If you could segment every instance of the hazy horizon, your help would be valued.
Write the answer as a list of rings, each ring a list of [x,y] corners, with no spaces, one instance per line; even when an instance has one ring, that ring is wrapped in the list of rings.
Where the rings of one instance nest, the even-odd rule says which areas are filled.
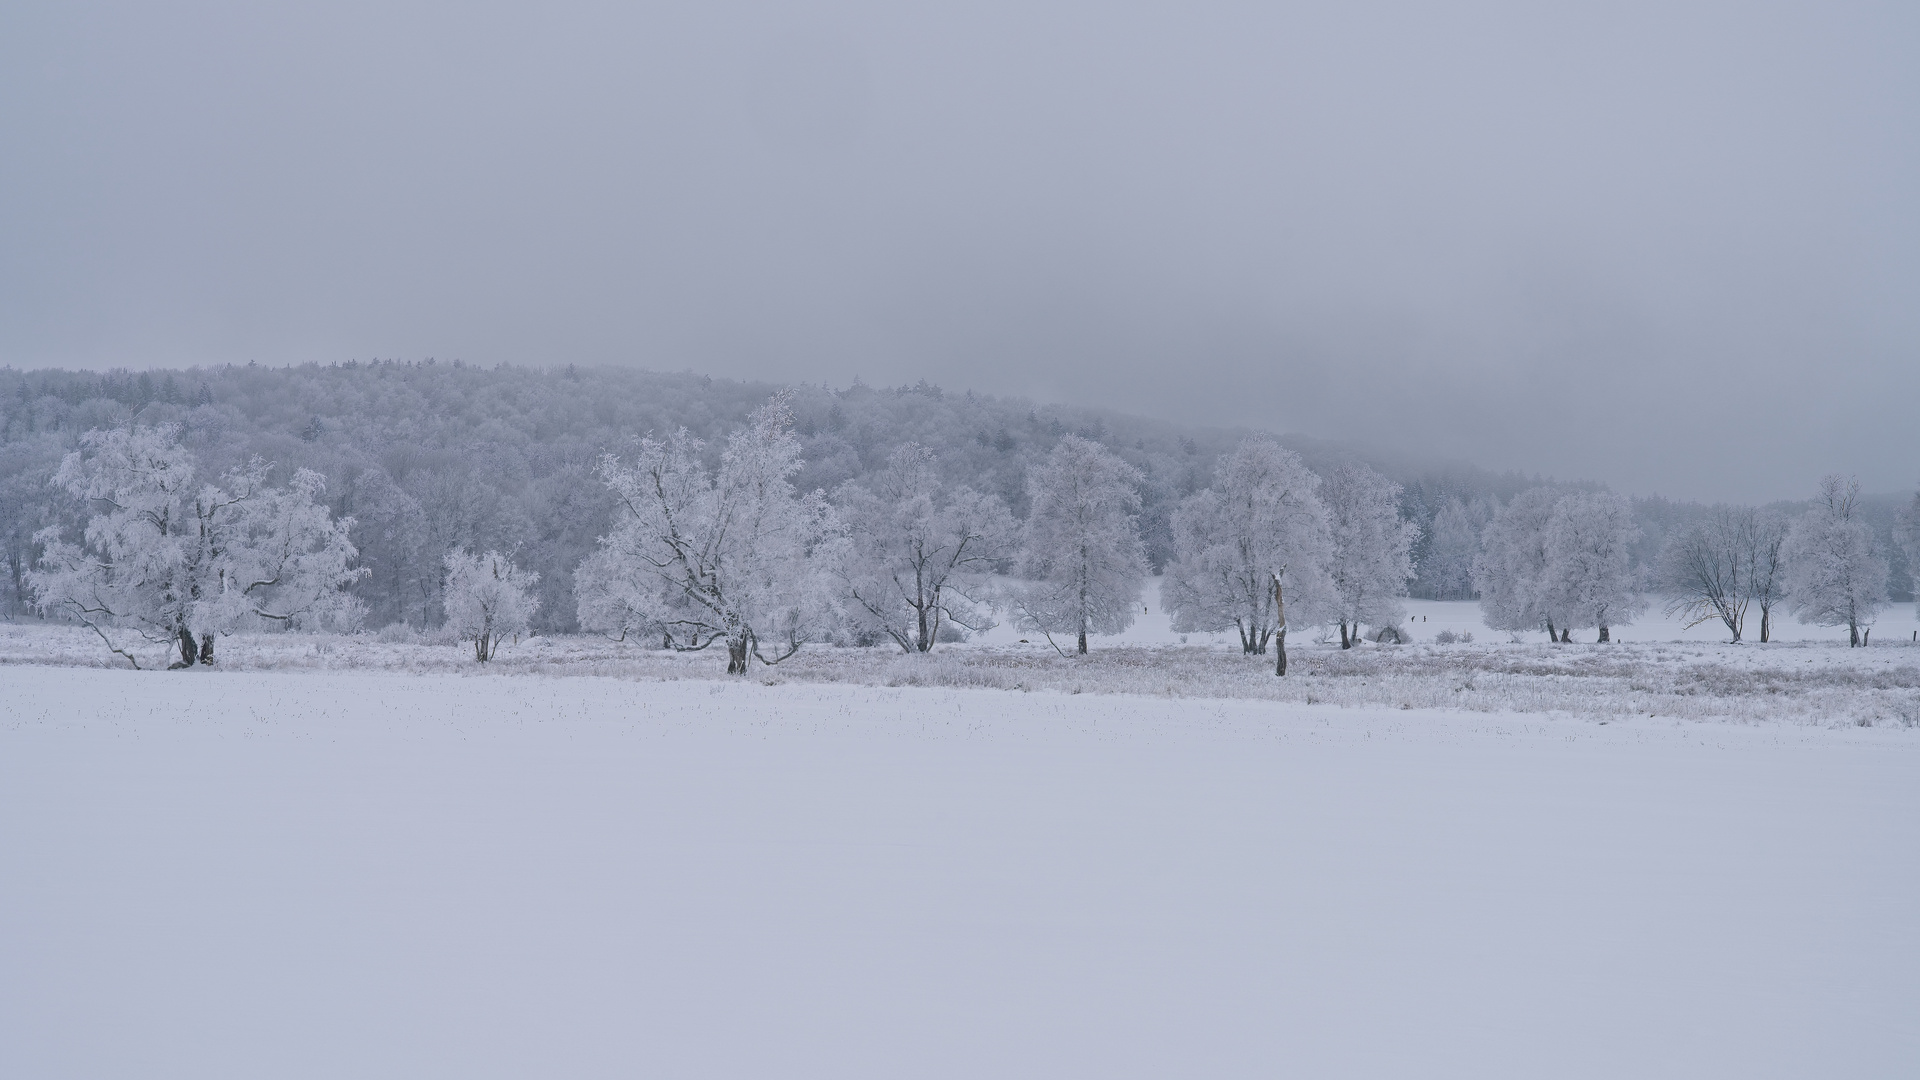
[[[478,364],[630,366],[771,381],[938,385],[1220,426],[1258,427],[1693,500],[1806,498],[1823,472],[1856,473],[1871,492],[1911,491],[1920,470],[1907,433],[1920,392],[1920,157],[1913,138],[1920,95],[1920,10],[1896,5],[1639,5],[1589,12],[1486,3],[1437,11],[1399,3],[1289,10],[1227,6],[716,4],[687,9],[570,5],[525,13],[434,4],[333,5],[309,12],[202,3],[158,9],[18,4],[0,23],[0,366],[96,368],[441,356]]]

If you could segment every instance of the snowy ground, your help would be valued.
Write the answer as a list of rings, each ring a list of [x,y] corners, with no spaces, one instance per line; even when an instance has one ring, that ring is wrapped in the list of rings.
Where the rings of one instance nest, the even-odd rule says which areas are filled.
[[[1914,1075],[1920,1047],[1920,732],[1899,728],[1546,719],[1481,713],[983,690],[331,671],[174,674],[16,665],[0,667],[0,1069],[8,1077],[1036,1076],[1887,1077]]]
[[[1580,716],[1592,720],[1654,717],[1741,723],[1781,721],[1819,725],[1920,726],[1920,647],[1887,634],[1865,649],[1849,649],[1836,634],[1769,644],[1635,638],[1609,645],[1518,643],[1479,624],[1477,604],[1414,603],[1416,643],[1402,646],[1365,645],[1349,652],[1300,632],[1289,639],[1290,676],[1276,680],[1270,657],[1246,657],[1223,635],[1175,635],[1164,617],[1148,610],[1127,634],[1095,639],[1089,658],[1063,657],[1044,641],[1001,627],[965,644],[942,646],[930,656],[907,656],[891,645],[865,649],[809,646],[777,668],[755,667],[757,682],[913,686],[1142,695],[1182,699],[1253,699],[1284,703]],[[263,634],[221,638],[216,651],[221,669],[479,673],[470,650],[449,642],[388,635],[318,636]],[[722,673],[725,658],[718,650],[682,655],[590,635],[533,638],[508,647],[489,669],[516,674],[606,676],[643,680],[711,679]],[[70,626],[0,623],[0,667],[30,663],[124,668],[89,631]],[[1473,644],[1437,644],[1437,628],[1474,631]],[[147,666],[163,666],[173,657],[164,645],[138,651]]]

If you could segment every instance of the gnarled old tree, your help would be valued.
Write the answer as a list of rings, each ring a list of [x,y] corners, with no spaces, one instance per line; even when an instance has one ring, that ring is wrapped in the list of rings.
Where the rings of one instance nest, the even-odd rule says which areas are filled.
[[[300,469],[285,489],[267,485],[270,466],[258,459],[228,473],[221,485],[195,485],[193,455],[179,444],[177,427],[88,432],[62,463],[53,482],[93,511],[79,543],[68,541],[55,526],[41,532],[44,554],[28,581],[42,612],[69,618],[94,630],[111,651],[140,667],[122,631],[149,642],[177,644],[175,668],[214,663],[214,637],[249,624],[339,630],[359,622],[361,605],[343,590],[365,573],[350,567],[356,552],[348,538],[352,518],[334,519],[319,500],[325,485],[318,473]]]
[[[580,623],[590,629],[659,639],[664,647],[684,651],[704,649],[718,640],[727,645],[729,673],[745,674],[751,657],[772,665],[796,653],[802,642],[821,633],[832,608],[830,583],[824,570],[844,539],[822,492],[797,497],[790,479],[801,465],[785,393],[754,411],[745,429],[733,433],[715,471],[702,461],[703,444],[682,428],[664,441],[644,439],[632,464],[608,454],[601,464],[601,475],[622,507],[615,526],[575,575]]]
[[[1211,632],[1234,628],[1245,654],[1265,654],[1270,640],[1284,631],[1274,581],[1285,571],[1285,595],[1297,622],[1311,623],[1334,613],[1333,590],[1326,569],[1333,553],[1326,512],[1316,492],[1321,482],[1294,453],[1265,436],[1254,436],[1221,459],[1213,485],[1186,498],[1173,515],[1174,557],[1166,569],[1161,592],[1161,606],[1171,617],[1174,631]]]

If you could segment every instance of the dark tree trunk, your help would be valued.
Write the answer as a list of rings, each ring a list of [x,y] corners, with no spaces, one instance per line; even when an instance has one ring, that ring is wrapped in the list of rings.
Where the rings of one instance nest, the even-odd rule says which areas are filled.
[[[1610,642],[1609,628],[1604,624],[1599,627],[1599,633],[1598,640],[1601,644]]]
[[[1284,628],[1274,634],[1274,645],[1276,656],[1276,676],[1285,677],[1287,668],[1287,658],[1285,644],[1286,632]]]
[[[745,674],[748,670],[747,656],[748,652],[748,644],[745,638],[737,640],[729,640],[727,645],[729,660],[727,670],[727,674]]]
[[[199,655],[199,664],[211,666],[214,662],[214,635],[210,633],[203,633],[200,638]]]
[[[1352,648],[1352,641],[1349,635],[1348,629],[1346,621],[1343,618],[1339,623],[1341,647],[1344,650]],[[1357,625],[1355,631],[1357,637]]]
[[[1570,628],[1563,628],[1561,631],[1561,635],[1560,639],[1561,643],[1571,643],[1571,632]]]
[[[180,660],[169,665],[169,669],[181,669],[190,668],[198,661],[198,648],[191,632],[184,627],[178,630],[177,643],[180,654]]]
[[[1770,639],[1770,608],[1763,607],[1760,628],[1759,639],[1760,643],[1768,643]]]
[[[1084,655],[1088,653],[1088,643],[1087,630],[1083,624],[1077,635],[1077,654]]]
[[[1861,643],[1859,629],[1856,623],[1849,621],[1849,633],[1850,647],[1859,647]]]

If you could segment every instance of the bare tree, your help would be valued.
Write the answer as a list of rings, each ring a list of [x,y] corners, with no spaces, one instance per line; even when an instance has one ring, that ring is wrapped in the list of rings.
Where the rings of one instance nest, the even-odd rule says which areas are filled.
[[[1784,514],[1772,508],[1762,508],[1756,512],[1747,552],[1748,580],[1753,604],[1758,606],[1761,614],[1760,643],[1770,642],[1773,609],[1785,599],[1785,541],[1791,524]]]
[[[1733,642],[1741,642],[1746,614],[1768,575],[1764,575],[1762,513],[1752,507],[1715,506],[1706,517],[1671,535],[1662,549],[1657,580],[1671,595],[1664,612],[1683,619],[1687,628],[1718,619],[1725,626]],[[1777,558],[1777,540],[1771,553]],[[1763,625],[1763,642],[1767,628]]]
[[[864,629],[884,634],[908,653],[932,651],[946,623],[977,631],[994,626],[986,594],[994,567],[1012,557],[1018,529],[1002,500],[964,486],[949,488],[941,482],[931,449],[911,443],[894,452],[887,468],[870,487],[851,483],[839,488],[835,499],[849,536],[833,569],[851,622]]]

